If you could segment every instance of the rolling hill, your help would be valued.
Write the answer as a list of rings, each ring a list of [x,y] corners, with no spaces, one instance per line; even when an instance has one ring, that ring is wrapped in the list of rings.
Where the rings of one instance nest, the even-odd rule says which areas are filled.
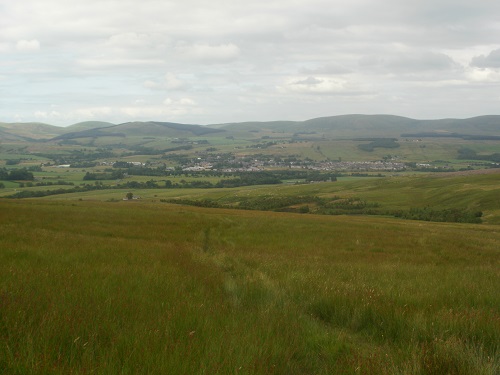
[[[315,134],[335,139],[344,139],[364,137],[398,137],[411,135],[427,137],[431,136],[460,137],[464,136],[489,137],[497,137],[500,133],[500,116],[496,115],[481,116],[465,119],[418,120],[405,117],[390,115],[365,115],[354,114],[316,118],[303,121],[287,121],[245,122],[203,125],[153,121],[139,122],[129,122],[116,125],[108,122],[92,121],[82,122],[66,127],[60,127],[39,123],[0,123],[2,139],[7,140],[71,140],[80,138],[119,137],[170,137],[175,138],[190,137],[230,135],[236,134],[240,137],[256,138],[248,133],[282,133],[290,135],[299,134]]]
[[[11,140],[20,140],[49,139],[61,134],[64,132],[64,128],[47,124],[41,123],[0,123],[0,129],[3,140],[7,140],[3,137],[7,137]]]
[[[61,140],[65,140],[82,138],[111,137],[132,137],[137,136],[166,137],[185,137],[202,136],[210,134],[224,132],[225,130],[212,128],[198,125],[190,125],[166,122],[157,122],[152,121],[148,122],[130,122],[122,124],[96,128],[92,128],[80,131],[63,134],[53,138],[54,141]]]
[[[500,116],[482,116],[464,119],[419,120],[393,115],[343,115],[339,116],[323,117],[298,122],[286,121],[234,123],[211,125],[220,129],[230,130],[269,131],[295,133],[305,132],[310,133],[314,132],[335,138],[368,137],[398,137],[405,133],[434,133],[439,135],[456,133],[472,135],[493,136],[500,134]]]
[[[98,128],[102,128],[107,127],[114,126],[115,124],[107,122],[97,121],[84,121],[86,122],[82,122],[71,125],[65,128],[64,127],[65,133],[82,131],[87,130]]]

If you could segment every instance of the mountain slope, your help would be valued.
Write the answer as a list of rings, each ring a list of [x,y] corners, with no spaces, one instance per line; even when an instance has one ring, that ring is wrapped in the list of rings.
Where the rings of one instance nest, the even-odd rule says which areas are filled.
[[[61,134],[64,133],[64,128],[47,124],[41,123],[0,123],[0,128],[3,128],[8,133],[14,136],[18,136],[22,139],[49,139]]]

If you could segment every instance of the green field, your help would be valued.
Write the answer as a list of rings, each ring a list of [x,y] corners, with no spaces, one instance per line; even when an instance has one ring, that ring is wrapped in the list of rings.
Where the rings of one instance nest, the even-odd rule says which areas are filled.
[[[198,208],[141,201],[113,203],[77,201],[2,200],[0,214],[0,372],[9,374],[40,373],[134,373],[355,374],[497,374],[500,370],[500,233],[497,226],[422,222],[384,218],[312,215]]]

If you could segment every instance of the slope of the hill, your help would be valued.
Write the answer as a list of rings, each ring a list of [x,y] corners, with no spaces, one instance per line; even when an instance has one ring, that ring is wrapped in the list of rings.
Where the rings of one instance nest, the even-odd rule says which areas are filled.
[[[74,124],[64,128],[65,133],[82,131],[99,128],[114,126],[115,124],[107,122],[97,121],[84,121],[86,122],[82,122]]]
[[[30,140],[37,139],[49,139],[64,133],[64,128],[47,124],[41,123],[0,123],[0,130],[2,130],[2,139],[4,133],[6,137],[7,134],[13,137],[19,137],[18,139]]]

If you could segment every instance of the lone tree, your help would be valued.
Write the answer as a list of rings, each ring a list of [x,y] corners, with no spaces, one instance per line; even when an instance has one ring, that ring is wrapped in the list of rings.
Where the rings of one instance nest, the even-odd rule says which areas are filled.
[[[126,197],[128,200],[132,200],[133,198],[133,194],[132,192],[128,192],[126,195]]]

